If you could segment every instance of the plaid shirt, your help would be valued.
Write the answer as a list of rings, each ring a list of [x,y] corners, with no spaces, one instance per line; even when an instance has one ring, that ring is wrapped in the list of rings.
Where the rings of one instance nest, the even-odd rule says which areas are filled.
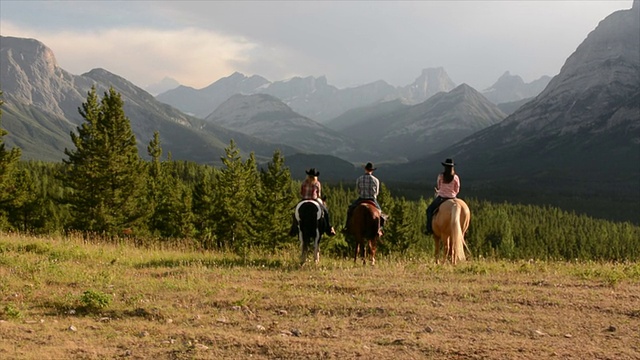
[[[357,179],[356,183],[356,187],[358,191],[360,198],[365,199],[376,199],[379,191],[379,180],[374,176],[370,174],[364,174]]]
[[[306,179],[301,186],[301,193],[302,199],[307,200],[314,200],[318,199],[321,195],[321,184],[319,181],[311,182]]]

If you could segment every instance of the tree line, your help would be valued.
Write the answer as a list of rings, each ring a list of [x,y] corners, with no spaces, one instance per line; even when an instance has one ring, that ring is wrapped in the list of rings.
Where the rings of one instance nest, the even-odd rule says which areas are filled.
[[[143,160],[139,155],[129,119],[124,114],[122,97],[112,87],[100,98],[93,87],[79,111],[85,121],[70,136],[76,149],[65,149],[65,159],[60,163],[20,160],[20,148],[7,149],[3,141],[6,132],[0,126],[0,232],[15,231],[36,234],[58,234],[79,233],[95,241],[116,241],[124,237],[131,237],[142,243],[149,241],[168,243],[189,241],[194,247],[213,250],[231,250],[241,255],[253,250],[275,251],[297,245],[297,239],[288,236],[293,208],[298,200],[299,181],[293,180],[280,152],[276,150],[267,165],[260,167],[253,153],[244,159],[231,139],[219,168],[192,162],[172,160],[171,154],[163,154],[159,133],[155,132],[147,147],[148,160]],[[466,238],[471,256],[487,258],[628,261],[640,260],[640,226],[595,219],[549,207],[503,203],[499,204],[465,198],[472,212],[471,226]],[[393,195],[383,183],[378,202],[390,217],[379,247],[379,253],[395,256],[417,256],[433,253],[433,240],[424,233],[426,217],[425,212],[430,198],[411,200]],[[357,196],[353,184],[322,184],[336,229],[344,225],[347,207]],[[323,239],[323,252],[337,256],[350,255],[350,245],[342,235]]]

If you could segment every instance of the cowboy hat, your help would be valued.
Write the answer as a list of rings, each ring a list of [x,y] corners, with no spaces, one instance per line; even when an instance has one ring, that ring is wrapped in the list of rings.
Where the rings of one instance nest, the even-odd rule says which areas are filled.
[[[453,166],[451,167],[455,166],[453,159],[449,158],[447,158],[444,163],[443,161],[441,164],[444,166]]]
[[[313,176],[317,176],[316,177],[320,175],[319,170],[318,172],[315,168],[311,168],[305,171],[307,175]]]
[[[364,166],[365,170],[369,171],[373,171],[377,169],[378,168],[375,168],[371,162],[369,162]]]

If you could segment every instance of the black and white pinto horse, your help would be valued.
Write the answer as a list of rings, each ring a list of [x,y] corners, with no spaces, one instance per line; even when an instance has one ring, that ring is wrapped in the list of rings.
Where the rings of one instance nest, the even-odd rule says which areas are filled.
[[[324,221],[322,208],[318,202],[314,200],[302,200],[296,205],[295,212],[295,216],[298,223],[298,236],[300,241],[301,253],[300,263],[301,265],[305,263],[307,258],[307,254],[312,244],[314,247],[314,260],[316,264],[319,263],[319,244],[323,233],[325,233],[325,221]]]

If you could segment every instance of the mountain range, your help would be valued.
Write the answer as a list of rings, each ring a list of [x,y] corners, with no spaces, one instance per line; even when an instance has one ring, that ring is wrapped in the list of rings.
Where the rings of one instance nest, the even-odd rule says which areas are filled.
[[[64,156],[64,149],[73,147],[70,135],[83,120],[78,111],[91,87],[95,86],[99,96],[113,86],[123,98],[125,114],[129,117],[141,154],[146,154],[146,147],[154,132],[159,131],[163,149],[177,160],[189,160],[204,163],[218,164],[232,138],[244,154],[254,151],[258,157],[269,159],[275,149],[280,149],[285,155],[299,151],[285,145],[269,143],[261,139],[227,129],[183,113],[168,105],[158,101],[148,93],[125,79],[102,69],[95,69],[81,75],[73,75],[58,66],[52,51],[38,40],[7,37],[2,36],[0,40],[0,83],[3,94],[2,125],[9,133],[5,138],[7,145],[21,147],[23,158],[51,161],[61,161]]]
[[[99,68],[78,76],[70,74],[58,66],[52,52],[38,40],[0,37],[0,85],[4,94],[2,126],[10,132],[4,139],[11,146],[20,146],[26,158],[60,161],[63,148],[71,146],[69,134],[82,121],[77,110],[92,85],[103,91],[112,86],[123,96],[125,108],[143,155],[154,130],[160,131],[163,148],[175,158],[214,164],[232,138],[245,154],[253,150],[259,158],[268,159],[276,148],[282,150],[295,178],[304,176],[303,168],[321,167],[324,181],[349,180],[359,172],[359,163],[377,161],[380,180],[412,196],[431,196],[431,188],[444,158],[454,158],[463,183],[463,195],[510,201],[551,203],[610,218],[639,221],[640,205],[640,54],[639,0],[635,0],[631,9],[618,11],[603,19],[569,58],[556,76],[524,84],[519,77],[506,73],[491,87],[480,93],[466,84],[454,85],[442,68],[425,69],[413,84],[397,88],[380,81],[348,89],[339,89],[328,84],[326,78],[299,78],[273,82],[256,75],[249,77],[237,72],[200,90],[180,86],[155,97],[124,79]]]
[[[237,72],[201,90],[178,87],[176,91],[184,94],[183,106],[202,106],[205,110],[191,107],[192,112],[207,111],[215,103],[215,109],[205,117],[190,115],[162,102],[163,94],[155,97],[123,78],[102,69],[95,69],[81,75],[73,75],[58,66],[52,51],[36,40],[0,36],[2,72],[0,79],[6,104],[3,125],[9,132],[7,144],[22,148],[24,158],[59,161],[64,157],[64,149],[72,146],[69,135],[83,120],[77,111],[90,88],[96,86],[99,94],[112,86],[123,96],[125,111],[130,120],[141,154],[146,155],[146,144],[157,130],[165,150],[176,160],[189,160],[205,163],[217,163],[232,138],[245,154],[253,151],[259,159],[269,159],[274,149],[279,149],[286,155],[297,153],[330,155],[355,163],[371,161],[402,162],[419,158],[440,150],[474,132],[504,118],[504,114],[475,90],[465,85],[445,92],[453,84],[442,68],[424,70],[419,78],[410,85],[396,89],[381,81],[349,89],[338,89],[326,83],[326,79],[300,78],[272,83],[259,76],[247,77]],[[307,110],[330,109],[334,113],[347,109],[339,118],[342,124],[332,120],[322,123],[296,112],[286,102],[307,104]],[[368,107],[381,108],[398,102],[403,108],[391,114],[393,122],[381,117],[385,112],[367,115]],[[391,91],[396,92],[391,101],[384,101]],[[429,99],[417,104],[412,103],[424,98]]]
[[[280,99],[294,111],[303,116],[324,124],[351,110],[370,106],[375,104],[397,100],[408,105],[418,104],[438,93],[451,91],[457,86],[449,77],[443,67],[424,69],[414,82],[402,87],[394,87],[382,80],[350,88],[339,89],[328,83],[326,77],[295,77],[288,80],[272,82],[260,76],[254,75],[249,77],[238,72],[221,79],[202,89],[181,86],[159,94],[157,99],[182,111],[200,118],[206,118],[221,104],[235,94],[268,94]],[[527,84],[518,76],[507,72],[493,85],[485,91],[495,104],[517,101],[535,96],[544,88],[550,78],[546,76]]]
[[[511,199],[517,197],[564,206],[570,205],[588,213],[640,222],[640,1],[635,0],[631,9],[618,11],[603,19],[566,61],[561,70],[541,93],[500,122],[481,130],[440,152],[411,164],[394,167],[389,174],[399,181],[417,181],[427,174],[436,174],[443,158],[454,158],[463,177],[478,192],[490,193],[492,198]]]

